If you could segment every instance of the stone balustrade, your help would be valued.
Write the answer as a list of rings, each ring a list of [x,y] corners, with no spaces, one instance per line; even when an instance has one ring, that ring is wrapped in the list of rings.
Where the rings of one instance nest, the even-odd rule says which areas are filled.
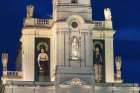
[[[48,20],[46,19],[34,19],[35,24],[38,25],[47,25],[48,24]]]
[[[46,19],[42,19],[32,18],[27,18],[26,20],[25,18],[24,26],[27,27],[33,27],[31,26],[40,27],[51,27],[51,23],[50,20]]]
[[[10,79],[15,79],[22,78],[22,72],[20,71],[7,71],[7,78]]]
[[[103,21],[93,21],[94,29],[101,29],[105,28],[105,22]]]
[[[50,28],[53,24],[54,22],[50,20],[46,19],[42,19],[32,18],[27,18],[26,20],[25,18],[24,26],[27,27],[46,27]],[[112,22],[110,21],[93,21],[93,29],[112,29]]]

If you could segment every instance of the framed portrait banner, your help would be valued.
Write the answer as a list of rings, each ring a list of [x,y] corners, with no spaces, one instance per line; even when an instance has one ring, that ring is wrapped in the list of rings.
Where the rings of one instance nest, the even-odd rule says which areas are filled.
[[[93,40],[93,63],[95,74],[95,78],[96,82],[105,82],[105,41],[103,40]]]
[[[49,81],[50,73],[50,38],[35,38],[35,80],[38,81]]]

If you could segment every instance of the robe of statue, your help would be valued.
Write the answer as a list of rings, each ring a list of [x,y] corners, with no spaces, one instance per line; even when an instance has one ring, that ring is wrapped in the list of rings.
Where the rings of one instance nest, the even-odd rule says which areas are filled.
[[[72,59],[78,59],[79,57],[79,46],[78,41],[75,37],[72,42]]]

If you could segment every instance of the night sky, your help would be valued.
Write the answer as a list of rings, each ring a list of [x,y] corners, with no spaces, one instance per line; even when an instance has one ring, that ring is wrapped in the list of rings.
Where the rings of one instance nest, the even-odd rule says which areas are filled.
[[[116,34],[114,36],[114,51],[115,51],[114,55],[117,56],[122,56],[123,64],[122,73],[123,71],[122,75],[124,82],[136,82],[140,83],[140,69],[139,71],[140,65],[140,17],[139,19],[140,15],[139,9],[140,10],[139,0],[92,0],[93,14],[93,19],[96,20],[104,20],[104,14],[103,12],[104,8],[111,8],[112,14],[113,25],[115,30],[116,30]],[[9,62],[8,67],[9,65],[9,70],[14,70],[14,62],[19,45],[19,41],[21,34],[21,30],[23,26],[23,21],[26,15],[26,7],[29,3],[30,4],[34,5],[35,7],[34,17],[41,18],[48,18],[48,16],[52,14],[52,5],[51,0],[1,0],[0,5],[0,54],[3,52],[8,52],[9,54]],[[0,67],[2,70],[2,64]]]

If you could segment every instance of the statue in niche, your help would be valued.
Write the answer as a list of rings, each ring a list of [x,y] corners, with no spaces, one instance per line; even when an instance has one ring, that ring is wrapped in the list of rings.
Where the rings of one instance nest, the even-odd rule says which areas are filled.
[[[29,18],[33,17],[34,6],[30,5],[28,5],[27,8],[27,18]]]
[[[94,64],[95,74],[95,78],[96,82],[100,82],[102,78],[102,72],[103,60],[101,52],[99,47],[96,47],[94,53],[95,51],[94,60]]]
[[[104,9],[104,12],[105,20],[111,20],[112,18],[111,14],[111,10],[109,8],[105,8],[107,9]]]
[[[79,47],[79,43],[76,37],[74,37],[72,41],[71,48],[72,52],[71,53],[72,60],[78,60],[80,58]]]
[[[49,62],[49,58],[44,48],[40,48],[40,53],[38,54],[38,58],[37,59],[40,72],[44,75],[48,74],[46,75],[48,75],[49,71],[47,71],[47,68],[49,68],[49,64],[48,60]]]

